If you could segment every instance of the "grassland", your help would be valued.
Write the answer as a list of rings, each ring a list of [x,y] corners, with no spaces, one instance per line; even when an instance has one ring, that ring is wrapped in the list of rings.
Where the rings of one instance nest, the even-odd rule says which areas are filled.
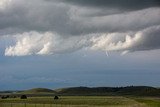
[[[28,90],[26,90],[18,92],[12,92],[8,93],[5,92],[0,94],[1,97],[5,96],[9,96],[9,98],[5,99],[0,99],[0,107],[160,107],[160,89],[158,88],[142,86],[131,86],[129,87],[95,87],[91,88],[85,87],[78,87],[64,88],[55,90],[43,88],[36,88]],[[20,99],[21,94],[22,95],[27,95],[28,99]],[[60,96],[58,100],[54,100],[54,98],[55,94],[56,95]]]
[[[160,99],[156,97],[131,97],[113,96],[60,96],[60,99],[56,100],[53,99],[53,97],[29,97],[28,99],[24,100],[23,100],[19,98],[15,98],[1,99],[0,102],[0,107],[160,107]]]
[[[134,98],[135,101],[146,104],[147,105],[150,107],[160,107],[160,98],[152,97],[142,97],[140,98]]]

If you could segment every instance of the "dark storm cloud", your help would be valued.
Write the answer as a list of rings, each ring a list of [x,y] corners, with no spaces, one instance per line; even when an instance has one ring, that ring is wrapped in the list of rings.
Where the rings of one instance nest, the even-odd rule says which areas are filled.
[[[160,39],[160,26],[156,26],[158,27],[154,27],[149,29],[144,30],[144,31],[141,36],[142,38],[139,44],[135,48],[136,52],[138,50],[149,50],[156,49],[160,49],[160,41],[159,43]],[[133,49],[134,51],[134,48]]]
[[[55,31],[60,33],[60,32],[64,33],[63,32],[67,33],[69,30],[69,26],[68,28],[66,22],[69,22],[69,17],[67,14],[68,9],[70,9],[67,6],[59,4],[45,2],[44,0],[27,0],[29,1],[21,0],[13,0],[12,2],[8,3],[10,5],[8,5],[3,9],[0,10],[0,29],[4,30],[13,29],[12,31],[19,31],[23,32],[35,30],[36,31],[43,31],[41,32],[47,31],[51,31],[55,30]],[[62,30],[62,26],[64,27]],[[19,29],[21,30],[18,30]]]
[[[160,1],[158,0],[56,0],[58,1],[62,1],[64,2],[73,4],[77,5],[86,6],[96,7],[105,8],[103,7],[112,8],[116,8],[128,10],[134,10],[147,8],[152,7],[159,7],[160,5]],[[53,0],[49,0],[47,1],[51,1]]]
[[[105,50],[105,51],[112,50],[110,51],[119,50],[123,51],[128,50],[133,51],[146,50],[159,49],[160,44],[158,42],[160,38],[156,38],[158,34],[151,31],[157,32],[157,25],[159,31],[160,21],[160,9],[158,0],[123,0],[119,1],[105,0],[45,0],[2,0],[0,3],[0,36],[6,35],[11,37],[16,37],[15,45],[7,46],[5,51],[5,55],[15,55],[19,56],[23,55],[40,54],[49,54],[71,52],[76,51],[83,48],[91,48]],[[150,38],[149,33],[145,34],[144,30],[152,28],[153,30],[148,32],[152,32],[151,36],[157,39],[154,44],[154,39]],[[129,34],[135,34],[142,31],[143,34],[138,38],[134,35]],[[121,33],[125,35],[121,38],[120,38]],[[112,36],[116,33],[119,35]],[[143,43],[143,47],[141,44],[138,43]],[[114,41],[116,38],[117,42]]]
[[[136,6],[148,8],[144,6],[145,4],[144,0],[137,2],[132,0],[127,2],[123,0],[121,2],[108,0],[109,1],[101,0],[97,0],[99,1],[93,0],[92,2],[88,0],[86,2],[82,0],[66,0],[62,2],[58,1],[52,0],[52,2],[47,2],[47,0],[27,0],[29,1],[21,0],[14,0],[4,9],[0,9],[0,31],[4,30],[0,34],[5,34],[4,32],[8,33],[17,32],[24,33],[22,32],[37,31],[42,32],[49,31],[53,31],[65,36],[74,35],[82,35],[91,33],[114,32],[124,32],[132,30],[133,31],[138,31],[144,28],[160,24],[158,17],[160,13],[158,8],[142,10],[131,12],[123,12],[127,10],[116,9],[122,7],[127,8],[132,7],[127,5],[127,3],[133,6],[138,9]],[[158,1],[152,0],[146,2],[150,7],[158,5]],[[82,8],[81,6],[66,4],[68,3],[83,4],[87,6]],[[105,9],[100,5],[106,5],[106,9]],[[94,8],[94,6],[99,6],[101,8]],[[87,5],[93,5],[91,7]],[[96,1],[98,4],[96,5]]]

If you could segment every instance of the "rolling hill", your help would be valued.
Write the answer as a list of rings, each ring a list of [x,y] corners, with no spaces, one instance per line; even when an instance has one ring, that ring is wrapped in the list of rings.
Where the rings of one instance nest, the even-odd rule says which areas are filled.
[[[144,86],[129,86],[127,87],[95,87],[91,88],[87,87],[78,87],[64,88],[55,90],[58,94],[63,95],[128,95],[143,96],[160,96],[160,89],[152,87]]]
[[[19,96],[23,94],[25,94],[29,96],[48,96],[59,95],[78,96],[78,95],[83,96],[87,95],[94,96],[153,96],[160,97],[160,88],[157,88],[145,86],[130,86],[126,87],[78,87],[62,88],[54,90],[45,88],[35,88],[27,90],[15,92],[10,94],[18,95]],[[0,95],[2,95],[4,94],[3,91]]]
[[[55,91],[50,89],[44,88],[34,88],[32,89],[26,90],[21,92],[21,93],[34,94],[44,94],[42,93],[47,94],[47,93],[50,94],[55,94],[57,92]]]

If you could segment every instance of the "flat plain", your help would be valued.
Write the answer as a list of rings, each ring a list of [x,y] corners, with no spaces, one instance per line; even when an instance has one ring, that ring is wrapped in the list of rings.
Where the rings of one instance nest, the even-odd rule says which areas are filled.
[[[114,96],[59,96],[59,98],[58,100],[54,100],[54,97],[28,97],[27,99],[13,98],[4,99],[0,99],[0,107],[160,107],[160,98],[156,97],[132,97]]]

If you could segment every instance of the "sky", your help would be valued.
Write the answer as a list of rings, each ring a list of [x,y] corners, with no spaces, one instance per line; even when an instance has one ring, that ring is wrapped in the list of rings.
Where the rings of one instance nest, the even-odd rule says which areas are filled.
[[[104,86],[116,87],[119,86],[129,86],[133,85],[138,86],[140,85],[158,87],[160,86],[160,10],[160,0],[81,0],[0,0],[0,90],[18,90],[42,87],[54,89],[58,88],[67,87],[85,86],[89,87]]]

